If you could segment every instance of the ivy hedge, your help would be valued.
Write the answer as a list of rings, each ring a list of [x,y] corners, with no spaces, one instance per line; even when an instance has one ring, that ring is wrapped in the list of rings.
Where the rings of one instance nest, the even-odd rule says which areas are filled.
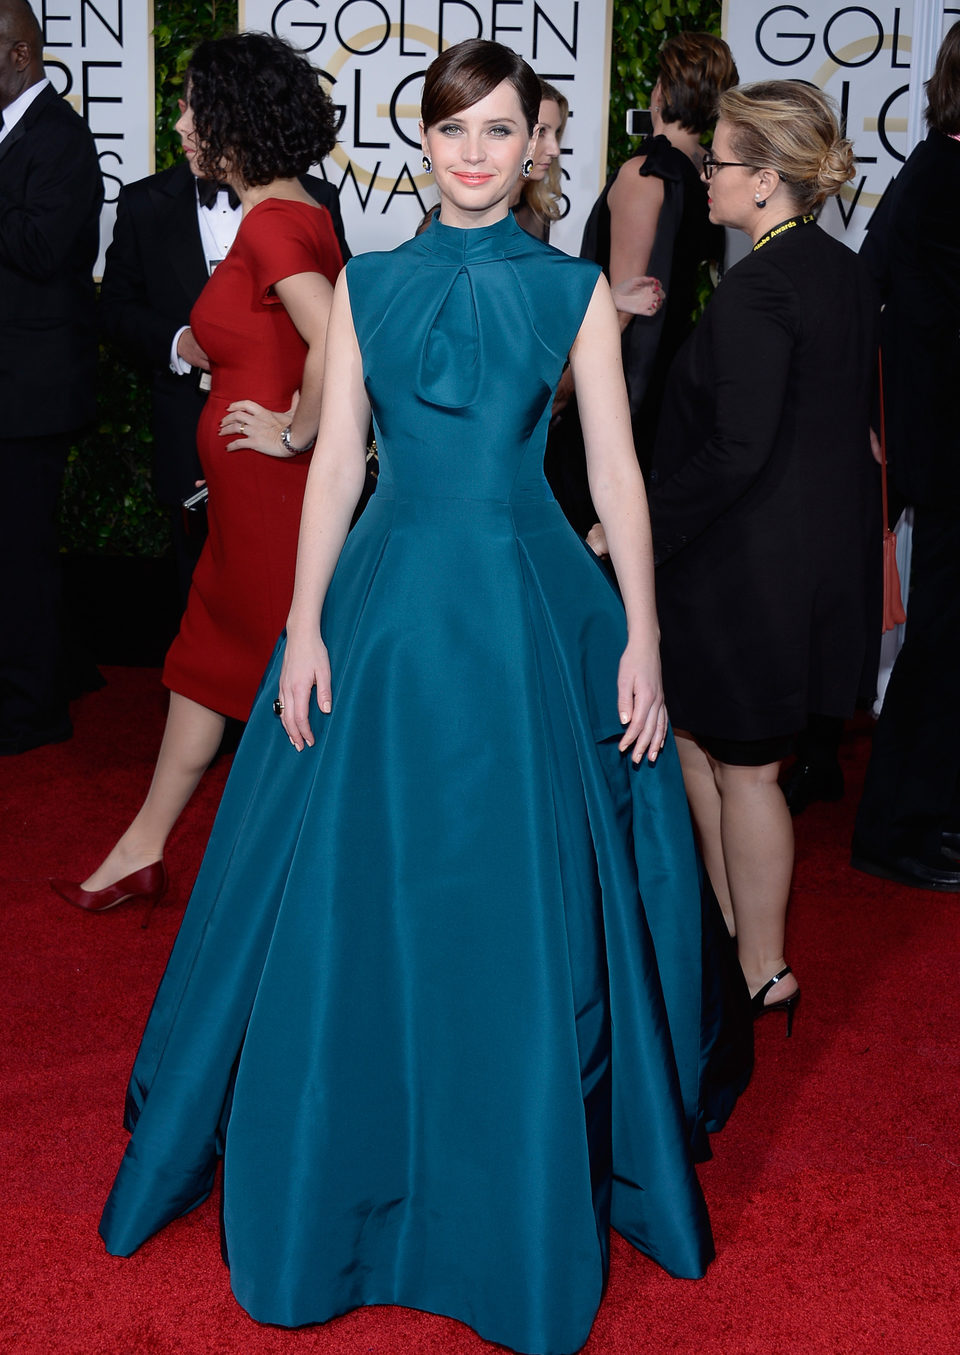
[[[148,385],[141,373],[128,366],[116,351],[103,347],[99,367],[99,422],[70,451],[61,510],[62,549],[80,554],[108,554],[124,556],[160,556],[169,548],[166,519],[153,498],[151,483],[152,446]],[[721,7],[715,0],[614,0],[608,167],[613,168],[634,152],[637,143],[625,133],[625,113],[630,107],[647,107],[656,75],[656,56],[663,39],[686,29],[720,33]],[[173,129],[187,61],[196,42],[237,29],[237,0],[154,0],[154,24],[156,100],[156,160],[158,170],[176,162],[180,143]]]

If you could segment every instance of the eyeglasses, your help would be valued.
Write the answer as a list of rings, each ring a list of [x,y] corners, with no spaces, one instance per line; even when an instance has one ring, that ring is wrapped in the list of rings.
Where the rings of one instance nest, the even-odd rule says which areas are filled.
[[[701,170],[703,177],[709,182],[717,170],[723,167],[743,167],[757,169],[755,165],[739,162],[720,161],[715,158],[711,151],[706,151],[702,159]]]

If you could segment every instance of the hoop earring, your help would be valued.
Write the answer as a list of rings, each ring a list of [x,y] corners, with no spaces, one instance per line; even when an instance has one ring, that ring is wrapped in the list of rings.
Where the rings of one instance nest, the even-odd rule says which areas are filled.
[[[524,180],[528,179],[532,171],[534,163],[533,158],[527,158],[523,163],[521,167],[521,175]]]
[[[755,194],[755,203],[758,208],[763,209],[767,204],[767,199],[760,199],[759,194]]]
[[[432,172],[432,161],[425,153],[422,158],[422,164],[424,171],[428,174]]]

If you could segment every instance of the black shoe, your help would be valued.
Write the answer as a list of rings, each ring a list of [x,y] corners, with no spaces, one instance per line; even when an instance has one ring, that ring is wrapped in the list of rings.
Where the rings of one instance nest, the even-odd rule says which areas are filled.
[[[949,858],[954,861],[960,863],[960,832],[954,831],[944,831],[940,837],[940,844],[942,852]]]
[[[799,815],[814,801],[836,802],[842,799],[844,794],[844,779],[842,770],[838,762],[809,762],[798,759],[782,777],[781,786],[791,815]]]
[[[23,732],[5,737],[0,735],[0,756],[17,755],[46,745],[64,742],[72,737],[73,729],[70,720],[65,721],[51,728]]]
[[[782,1011],[786,1016],[786,1037],[791,1038],[795,1011],[800,999],[799,987],[787,998],[765,1004],[766,995],[779,983],[793,972],[788,965],[763,985],[751,999],[752,1014],[754,1021],[764,1015]]]
[[[867,851],[858,843],[854,842],[850,865],[855,869],[871,875],[913,887],[936,890],[960,892],[960,862],[953,859],[941,849],[937,851],[919,851],[915,854],[906,853],[894,855],[879,854]]]

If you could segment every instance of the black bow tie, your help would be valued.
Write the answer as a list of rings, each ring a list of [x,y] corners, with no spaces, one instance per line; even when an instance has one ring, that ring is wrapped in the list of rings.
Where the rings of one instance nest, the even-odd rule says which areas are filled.
[[[240,206],[239,198],[231,186],[222,182],[210,179],[197,179],[197,189],[200,205],[206,208],[211,208],[215,206],[218,194],[225,191],[228,195],[229,206],[234,210]]]

